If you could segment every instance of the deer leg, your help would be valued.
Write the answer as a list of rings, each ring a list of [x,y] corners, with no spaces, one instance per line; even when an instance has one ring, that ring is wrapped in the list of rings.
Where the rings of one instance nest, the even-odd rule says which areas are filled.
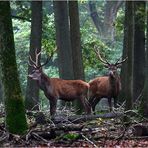
[[[95,108],[100,99],[95,97],[94,99],[93,97],[93,100],[91,104],[92,108],[92,110],[95,116]]]
[[[108,98],[108,101],[110,112],[112,111],[112,101],[111,103],[112,99],[113,98]]]
[[[51,99],[50,100],[50,112],[51,118],[54,118],[56,111],[57,99],[55,98]]]
[[[88,100],[84,97],[86,96],[81,96],[80,99],[82,105],[86,113],[89,114],[91,113],[91,105],[90,107]]]

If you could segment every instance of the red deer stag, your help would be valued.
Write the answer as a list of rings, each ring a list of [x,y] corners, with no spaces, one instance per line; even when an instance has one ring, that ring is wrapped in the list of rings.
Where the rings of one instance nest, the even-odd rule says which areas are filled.
[[[94,79],[89,82],[90,88],[90,93],[89,102],[91,105],[93,111],[95,114],[95,107],[99,101],[103,98],[107,98],[109,103],[110,111],[112,111],[112,98],[114,98],[114,105],[116,108],[117,97],[121,88],[121,84],[119,74],[117,73],[117,69],[121,67],[122,63],[126,61],[128,59],[126,58],[120,62],[120,57],[114,64],[110,63],[105,59],[102,58],[99,52],[99,50],[95,49],[95,52],[98,58],[104,65],[109,71],[108,76],[101,76]]]
[[[36,80],[41,90],[44,91],[45,96],[49,99],[50,105],[50,113],[53,118],[55,116],[56,110],[57,100],[59,99],[67,101],[72,101],[76,99],[80,99],[81,102],[83,107],[84,107],[86,113],[89,114],[91,113],[91,107],[89,106],[89,102],[86,100],[88,95],[89,85],[89,84],[81,80],[65,80],[58,78],[50,78],[42,71],[42,67],[47,64],[47,63],[51,58],[53,54],[53,52],[48,59],[44,64],[40,65],[36,62],[38,62],[38,58],[41,53],[40,51],[38,54],[36,50],[36,61],[33,61],[30,55],[30,61],[33,63],[28,63],[35,68],[34,69],[31,74],[28,75],[31,79]]]

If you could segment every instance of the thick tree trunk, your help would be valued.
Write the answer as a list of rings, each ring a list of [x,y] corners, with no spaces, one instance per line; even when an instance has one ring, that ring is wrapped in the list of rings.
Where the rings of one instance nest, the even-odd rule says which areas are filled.
[[[102,30],[104,26],[103,25],[103,21],[102,23],[101,19],[98,14],[96,6],[96,1],[89,1],[88,4],[89,2],[90,15],[97,30],[100,35],[101,36],[102,36],[103,30]]]
[[[31,4],[32,15],[31,18],[32,18],[31,25],[31,32],[30,47],[29,56],[30,54],[32,58],[33,56],[33,60],[35,60],[35,50],[37,49],[38,53],[41,49],[41,45],[42,31],[42,2],[40,1],[33,1]],[[27,81],[26,96],[26,108],[30,110],[30,109],[37,110],[39,109],[39,87],[36,82],[37,81],[32,80],[28,77]],[[34,67],[29,66],[28,69],[28,74],[32,72],[33,68]]]
[[[56,40],[58,48],[58,54],[59,70],[59,74],[61,78],[66,79],[72,79],[74,78],[73,71],[72,53],[71,48],[70,35],[70,31],[68,17],[68,5],[67,1],[53,1],[54,11],[55,18],[56,34]]]
[[[109,41],[114,41],[115,31],[115,26],[114,24],[117,14],[118,11],[123,2],[123,1],[118,0],[120,1],[107,1],[105,2],[104,15],[104,20],[102,20],[102,19],[99,15],[97,11],[96,5],[97,1],[89,1],[89,4],[90,14],[96,28],[99,33],[100,36],[108,42]]]
[[[70,33],[71,45],[72,51],[73,67],[74,75],[74,79],[80,79],[84,80],[84,70],[82,58],[81,42],[80,39],[80,30],[79,17],[78,6],[78,2],[76,1],[69,1],[69,9],[70,25]]]
[[[144,117],[148,117],[148,10],[147,12],[147,40],[146,45],[147,43],[146,54],[146,59],[145,74],[145,79],[144,88],[142,92],[141,102],[140,107],[140,112]]]
[[[70,35],[69,19],[68,16],[68,5],[67,1],[53,1],[54,11],[55,22],[56,32],[56,38],[58,53],[58,58],[59,72],[60,78],[65,79],[74,79],[73,67],[72,54],[71,46]],[[62,100],[61,105],[65,105],[65,101],[64,103]]]
[[[10,9],[10,3],[8,2],[0,2],[0,62],[1,74],[2,86],[3,84],[4,99],[5,105],[6,127],[9,132],[16,134],[22,134],[27,130],[27,126],[25,114],[24,104],[20,86],[19,81],[17,69],[16,58],[15,53],[14,40],[13,33],[12,22],[10,14],[11,14]]]
[[[124,1],[106,1],[105,7],[104,18],[104,29],[103,27],[104,38],[110,41],[114,41],[115,33],[115,23],[114,25],[117,14],[117,12],[123,2]]]
[[[84,80],[84,70],[82,58],[81,42],[80,39],[80,28],[79,19],[78,2],[76,1],[69,1],[69,10],[70,26],[70,35],[71,43],[72,53],[73,65],[74,79],[79,79]],[[81,113],[82,111],[82,107],[83,109],[82,105],[81,105],[79,100],[78,100],[75,102],[76,110],[78,110],[78,113]]]
[[[135,3],[134,1],[134,6],[135,24],[134,42],[134,58],[133,81],[133,99],[136,100],[141,94],[144,86],[145,74],[145,7],[146,2],[144,1],[136,1]]]
[[[3,101],[3,94],[2,87],[2,83],[0,79],[0,103],[4,102]]]
[[[127,62],[126,75],[123,77],[127,77],[125,79],[126,84],[124,85],[126,85],[125,90],[125,95],[124,97],[126,101],[126,110],[128,110],[132,108],[132,104],[133,98],[132,89],[133,85],[132,87],[133,75],[133,56],[134,40],[134,21],[133,6],[133,2],[129,1],[126,1],[125,8],[125,20],[124,37],[124,47],[125,49],[123,50],[126,50],[128,59]]]
[[[132,105],[132,100],[133,96],[132,93],[133,71],[133,57],[134,39],[134,21],[133,6],[133,2],[131,2],[127,1],[125,7],[125,14],[124,35],[124,39],[123,56],[123,60],[126,57],[128,57],[128,59],[126,63],[122,65],[121,74],[121,81],[122,89],[119,97],[119,101],[121,102],[126,101],[126,110],[131,109]]]

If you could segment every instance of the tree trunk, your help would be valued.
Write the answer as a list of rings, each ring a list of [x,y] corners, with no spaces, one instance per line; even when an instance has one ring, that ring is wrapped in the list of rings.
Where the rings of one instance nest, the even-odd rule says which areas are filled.
[[[31,19],[32,17],[31,24],[31,32],[30,47],[29,56],[30,54],[32,58],[33,56],[33,60],[35,60],[35,50],[37,49],[38,53],[41,49],[41,45],[42,33],[42,2],[40,1],[33,1],[32,3],[31,1],[31,6],[32,14]],[[28,77],[27,81],[26,96],[26,108],[30,110],[32,109],[34,110],[38,110],[39,108],[39,87],[36,82],[37,81],[32,80]],[[34,68],[28,65],[28,74],[32,72],[33,69]],[[40,61],[40,57],[39,59],[38,63]]]
[[[58,51],[58,56],[59,68],[59,72],[60,78],[67,79],[73,79],[74,77],[73,73],[72,54],[71,47],[70,36],[70,32],[68,16],[68,6],[67,1],[53,1],[54,11],[55,19],[56,35],[56,39]]]
[[[103,25],[103,24],[100,17],[99,17],[96,6],[96,1],[89,1],[88,4],[89,2],[90,15],[97,30],[101,37],[102,35],[103,31],[102,33]]]
[[[102,38],[106,40],[107,42],[110,41],[114,41],[115,31],[115,26],[114,24],[117,14],[118,11],[123,2],[124,1],[106,1],[104,11],[104,20],[102,20],[102,18],[98,16],[96,5],[97,1],[89,1],[89,6],[91,17],[97,30]]]
[[[8,2],[2,2],[1,0],[0,5],[0,62],[1,74],[2,86],[3,84],[4,99],[5,105],[6,127],[8,131],[14,134],[24,134],[24,133],[27,129],[27,124],[25,115],[25,111],[23,99],[20,86],[18,74],[17,69],[16,59],[15,52],[14,41],[12,24],[10,8],[10,3]]]
[[[74,75],[74,79],[79,79],[84,80],[84,70],[82,58],[81,42],[80,39],[80,28],[79,19],[78,2],[76,1],[69,1],[69,10],[70,26],[70,33],[71,45],[72,51],[73,67]]]
[[[133,79],[133,99],[136,100],[141,94],[144,86],[145,74],[145,7],[146,2],[144,1],[136,1],[135,3],[134,1],[135,25],[134,42],[134,56]]]
[[[3,96],[2,87],[2,83],[0,79],[0,103],[4,102],[3,101]]]
[[[124,75],[125,79],[125,85],[127,85],[123,88],[125,89],[124,92],[125,92],[124,97],[126,101],[126,110],[128,110],[132,108],[132,103],[133,99],[132,90],[133,72],[133,56],[134,40],[134,21],[133,6],[133,2],[131,1],[126,1],[125,8],[125,15],[124,38],[124,50],[126,51],[128,59],[126,65],[127,63],[126,68],[126,75]]]
[[[126,101],[126,110],[131,109],[132,105],[132,100],[133,96],[132,93],[133,85],[132,87],[133,79],[133,57],[134,39],[134,23],[133,6],[133,2],[131,2],[127,1],[125,5],[125,13],[124,30],[124,35],[123,52],[123,60],[126,57],[128,57],[128,61],[127,59],[126,63],[122,64],[121,73],[121,89],[122,87],[119,97],[119,102],[122,103],[124,101]]]
[[[84,70],[82,58],[81,42],[80,39],[80,28],[79,19],[78,2],[76,1],[69,1],[69,10],[70,26],[70,37],[71,41],[72,55],[73,65],[74,79],[79,79],[84,80]],[[76,100],[78,101],[75,101],[76,110],[78,110],[77,114],[82,113],[82,108],[83,108],[80,102],[80,100]]]
[[[141,115],[145,116],[143,117],[148,117],[148,10],[147,13],[147,39],[146,46],[147,44],[146,53],[146,59],[145,74],[145,79],[144,88],[142,94],[140,107],[140,111]]]
[[[65,79],[74,79],[73,67],[72,54],[71,48],[70,33],[69,21],[68,14],[68,5],[67,1],[53,1],[54,11],[55,22],[56,32],[56,38],[58,53],[58,58],[59,72],[60,78]],[[65,105],[65,102],[61,101],[61,104],[62,106]]]
[[[103,27],[104,38],[110,41],[114,41],[115,33],[115,20],[117,15],[117,11],[118,11],[120,7],[123,2],[124,1],[106,1],[105,7],[104,18],[104,29]]]

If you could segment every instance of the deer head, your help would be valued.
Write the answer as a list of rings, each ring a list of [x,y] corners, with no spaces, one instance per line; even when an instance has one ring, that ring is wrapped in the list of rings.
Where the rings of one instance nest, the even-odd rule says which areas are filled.
[[[105,59],[102,58],[98,49],[97,48],[96,46],[95,48],[95,52],[98,58],[103,64],[107,69],[108,67],[109,73],[109,75],[113,77],[116,77],[117,73],[117,69],[120,68],[121,68],[122,64],[123,63],[127,60],[127,56],[125,59],[121,60],[120,61],[121,57],[114,63],[110,63]]]
[[[37,52],[37,48],[35,51],[35,61],[33,60],[31,56],[29,56],[29,65],[34,68],[33,69],[32,72],[27,76],[34,80],[40,80],[41,76],[41,75],[43,72],[42,71],[42,67],[47,64],[52,57],[54,53],[54,50],[49,57],[47,59],[45,63],[41,64],[39,64],[39,57],[41,54],[41,50],[38,54]],[[32,65],[31,63],[32,61]]]

